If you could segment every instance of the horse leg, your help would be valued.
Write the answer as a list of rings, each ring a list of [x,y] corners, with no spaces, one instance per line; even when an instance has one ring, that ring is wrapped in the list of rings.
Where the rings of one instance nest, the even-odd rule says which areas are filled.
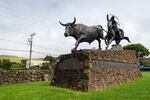
[[[115,41],[117,45],[120,43],[120,40],[117,40]]]
[[[109,43],[110,39],[106,39],[107,44],[106,45],[106,51],[108,49],[109,45]]]
[[[123,39],[126,39],[130,44],[131,42],[128,37],[124,37]]]
[[[104,39],[105,39],[105,44],[108,45],[108,41],[106,37],[106,35]]]
[[[106,46],[106,50],[108,50],[108,48],[111,43],[114,39],[114,38],[113,36],[110,40],[109,42],[108,40],[108,45]]]
[[[116,44],[118,44],[118,42],[119,41],[115,40]]]
[[[101,40],[98,38],[97,40],[99,44],[99,48],[101,51]]]

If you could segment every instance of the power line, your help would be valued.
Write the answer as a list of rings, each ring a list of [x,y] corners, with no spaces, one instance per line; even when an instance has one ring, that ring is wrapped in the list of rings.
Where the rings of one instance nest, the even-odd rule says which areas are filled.
[[[6,9],[7,11],[11,12],[7,14],[10,14],[11,13],[11,14],[15,14],[13,13],[14,12],[14,10],[11,9],[5,6],[0,6],[1,8]],[[29,18],[34,16],[27,16],[22,13],[18,12],[18,14],[21,14],[21,15],[18,15],[24,17],[27,20],[26,18]],[[41,28],[43,29],[43,28],[45,28],[45,27],[42,27],[43,26],[43,24],[41,24],[41,22],[38,25],[40,25]],[[37,19],[36,20],[32,20],[32,21],[36,21],[37,24]],[[46,26],[48,25],[48,29],[50,26],[48,24]],[[33,22],[29,24],[33,24]],[[44,48],[42,47],[43,49],[45,49],[45,47]],[[3,2],[0,2],[4,4]],[[17,11],[15,11],[16,13]],[[49,30],[47,30],[49,32]],[[34,19],[34,18],[31,18]],[[9,30],[12,31],[12,30]],[[13,29],[14,30],[14,28]],[[26,33],[28,33],[26,32]],[[0,11],[1,12],[1,11]],[[5,12],[6,13],[6,12]],[[10,18],[9,18],[10,19]],[[31,21],[31,20],[30,20]],[[26,22],[26,21],[25,22]],[[39,22],[39,21],[38,21]],[[42,22],[43,23],[43,22]],[[41,26],[42,25],[42,26]],[[7,31],[8,31],[8,30]],[[18,30],[17,30],[18,31]],[[17,42],[16,42],[17,43]],[[22,43],[21,43],[22,44]],[[23,43],[24,44],[24,43]],[[26,43],[25,43],[26,44]],[[41,47],[40,47],[41,48]]]
[[[11,40],[2,38],[0,38],[0,40],[9,42],[13,43],[12,42],[14,43],[27,45],[27,43],[18,41]],[[38,45],[35,44],[34,46],[38,47],[43,49],[50,50],[50,48],[48,48]]]
[[[56,49],[52,48],[54,49],[50,48],[49,48],[35,44],[33,45],[39,48],[51,51],[51,50],[60,52],[64,52],[66,51]]]
[[[50,32],[50,30],[49,30],[50,27],[49,28],[46,28],[46,27],[45,28],[43,24],[38,24],[32,21],[30,21],[25,18],[25,19],[20,22],[28,26],[30,25],[31,26],[32,25],[32,26],[37,26],[38,27],[38,29],[40,29],[45,31]],[[9,28],[9,31],[13,32],[12,31],[19,31],[18,29],[18,27],[14,26],[14,24],[16,24],[17,23],[9,24],[9,26],[7,25],[7,32]],[[8,16],[5,16],[3,15],[5,19],[7,18],[7,20],[12,19],[12,17],[9,18]],[[26,31],[24,31],[25,29],[24,30],[20,30],[20,32],[28,33]],[[4,27],[1,27],[2,30],[4,28],[5,31],[5,28]],[[14,30],[17,29],[17,30]],[[1,12],[1,11],[0,12]],[[26,21],[25,20],[26,20]],[[12,25],[13,25],[13,26]]]
[[[0,48],[0,50],[9,51],[20,52],[24,52],[28,53],[30,51],[28,50],[24,50],[16,49],[4,48]],[[52,54],[48,53],[36,51],[33,50],[33,53],[42,54],[50,55]]]
[[[1,38],[0,39],[0,40],[7,41],[7,42],[11,42],[21,44],[26,44],[28,43],[17,41],[12,40]]]
[[[49,39],[45,37],[37,35],[36,36],[36,37],[41,39],[49,41]],[[59,39],[56,38],[54,39],[59,41]],[[53,34],[57,34],[55,33],[50,33]]]
[[[18,15],[15,14],[11,12],[16,12],[17,14],[21,14],[19,16],[21,16],[24,17],[26,19],[26,18],[29,18],[32,19],[32,21],[35,21],[36,22],[36,24],[38,23],[39,24],[41,25],[42,24],[42,27],[43,25],[49,29],[51,25],[44,22],[40,20],[39,20],[39,18],[35,18],[35,17],[29,15],[26,15],[26,14],[22,13],[19,11],[6,7],[7,5],[5,3],[2,2],[0,4],[1,5],[0,7],[7,10],[7,11],[9,11],[10,13],[9,14],[11,13],[11,14],[14,14],[13,16],[17,16],[18,17]],[[54,29],[57,30],[56,28],[52,28]],[[6,5],[4,6],[4,5]],[[32,22],[33,23],[33,22]],[[43,24],[42,23],[43,23]]]
[[[34,53],[45,55],[52,55],[57,57],[58,56],[60,55],[56,54],[51,54],[42,52],[36,51],[33,50],[33,54]]]
[[[66,52],[62,50],[60,50],[49,48],[35,44],[34,43],[34,47],[36,47],[40,48],[51,51],[51,50],[61,52]],[[10,40],[8,39],[0,38],[0,40],[6,41],[9,42],[13,43],[11,42],[16,43],[26,45],[27,45],[27,43],[19,41]]]
[[[12,51],[23,52],[29,52],[29,50],[25,50],[13,49],[4,48],[0,48],[0,50],[2,50],[6,51],[4,50],[8,51]]]
[[[33,53],[42,54],[50,55],[52,54],[42,52],[36,51],[33,50]]]

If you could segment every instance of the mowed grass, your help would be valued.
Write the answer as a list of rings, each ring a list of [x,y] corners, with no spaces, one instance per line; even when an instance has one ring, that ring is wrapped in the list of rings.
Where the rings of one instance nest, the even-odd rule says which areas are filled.
[[[8,85],[4,85],[0,86],[0,100],[150,100],[150,72],[143,72],[143,77],[138,79],[132,80],[134,81],[129,81],[128,83],[112,87],[112,88],[101,90],[94,92],[81,92],[73,91],[69,89],[59,88],[51,86],[49,86],[49,82],[33,82],[17,84]]]

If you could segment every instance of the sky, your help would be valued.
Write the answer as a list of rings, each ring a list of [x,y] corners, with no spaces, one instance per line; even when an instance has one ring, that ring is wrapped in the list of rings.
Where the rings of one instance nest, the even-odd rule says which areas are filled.
[[[44,57],[47,55],[57,56],[63,54],[70,53],[72,48],[74,48],[75,40],[73,37],[64,37],[65,28],[59,24],[59,21],[65,23],[73,21],[73,17],[76,17],[76,23],[81,23],[89,26],[94,25],[102,25],[106,29],[107,22],[106,17],[107,14],[113,14],[119,18],[119,21],[124,25],[120,26],[125,30],[125,36],[129,37],[132,43],[139,43],[143,44],[146,48],[150,49],[150,36],[149,38],[150,30],[149,26],[150,22],[150,5],[149,7],[150,1],[148,0],[0,0],[0,55],[15,55],[23,57],[29,57],[29,46],[27,44],[31,34],[36,33],[33,37],[33,52],[32,57]],[[90,45],[87,43],[81,43],[77,49],[87,49],[98,48],[98,44],[96,40]],[[120,42],[122,46],[129,44],[127,41],[124,40]],[[106,45],[102,39],[102,47],[104,51]],[[20,51],[11,51],[13,50],[22,50]],[[106,35],[106,33],[103,34]]]

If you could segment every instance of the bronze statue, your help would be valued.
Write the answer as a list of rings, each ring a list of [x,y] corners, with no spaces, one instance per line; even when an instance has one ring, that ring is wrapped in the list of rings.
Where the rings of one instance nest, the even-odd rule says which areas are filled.
[[[101,25],[91,26],[87,26],[83,24],[74,24],[76,23],[76,19],[74,16],[74,20],[73,22],[64,24],[59,21],[59,23],[63,26],[65,26],[65,34],[64,32],[65,37],[71,36],[75,38],[76,39],[75,48],[72,49],[72,51],[75,51],[79,45],[80,43],[84,42],[88,42],[90,44],[95,40],[97,40],[99,44],[99,49],[101,49],[101,39],[104,39],[103,33],[103,29]]]
[[[121,40],[125,39],[129,42],[130,42],[129,38],[125,36],[124,37],[124,33],[123,29],[122,29],[118,27],[119,23],[114,19],[118,19],[119,22],[119,20],[116,16],[112,15],[111,14],[111,19],[110,17],[109,19],[110,15],[109,13],[107,16],[107,25],[108,31],[105,31],[101,25],[89,26],[87,26],[83,24],[74,24],[76,23],[76,19],[74,16],[74,21],[70,23],[63,24],[63,23],[59,21],[59,23],[63,26],[65,26],[65,31],[64,36],[66,37],[71,36],[75,38],[76,40],[75,47],[71,50],[74,51],[75,51],[79,45],[80,43],[84,42],[88,42],[90,44],[95,40],[97,40],[99,44],[99,49],[101,49],[101,39],[105,39],[106,49],[107,50],[112,41],[115,40],[116,44],[118,44],[122,41]],[[104,38],[103,34],[103,32],[104,30],[107,34]]]
[[[118,19],[116,16],[112,15],[110,19],[109,16],[111,14],[108,14],[107,17],[107,29],[108,27],[107,35],[105,37],[105,42],[107,46],[106,45],[106,50],[107,50],[112,41],[115,40],[116,44],[119,44],[122,39],[126,39],[129,43],[130,42],[129,38],[125,36],[124,35],[124,31],[120,28],[118,27],[119,23],[115,20],[115,18]]]

